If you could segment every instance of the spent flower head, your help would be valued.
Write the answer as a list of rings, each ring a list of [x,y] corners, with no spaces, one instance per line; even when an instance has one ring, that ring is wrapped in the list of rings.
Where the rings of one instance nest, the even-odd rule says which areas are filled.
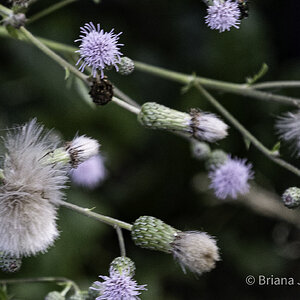
[[[206,23],[211,29],[219,30],[219,32],[229,31],[232,27],[239,28],[240,20],[241,13],[237,1],[227,0],[214,0],[212,5],[209,6],[207,10]]]
[[[92,76],[96,77],[98,69],[101,74],[101,78],[105,77],[104,76],[104,70],[105,68],[114,66],[118,72],[118,65],[120,61],[122,53],[120,51],[119,47],[124,45],[118,43],[119,37],[121,33],[115,34],[113,29],[109,32],[104,32],[104,30],[100,28],[100,24],[97,24],[96,28],[92,22],[90,22],[81,27],[81,32],[80,39],[75,40],[75,42],[81,42],[81,43],[77,52],[81,55],[76,65],[83,61],[79,69],[79,70],[83,72],[86,66],[91,67],[92,69]]]
[[[295,154],[299,157],[300,155],[300,109],[299,111],[292,113],[293,112],[288,112],[282,116],[278,118],[275,127],[278,131],[279,135],[282,140],[291,144]]]
[[[223,164],[219,165],[213,169],[209,172],[209,176],[211,180],[210,188],[214,190],[216,197],[223,199],[230,197],[236,199],[239,194],[246,194],[249,190],[249,185],[248,180],[253,178],[252,166],[251,164],[247,164],[245,159],[228,158]]]
[[[54,151],[60,141],[33,120],[23,126],[18,127],[14,130],[10,131],[4,139],[4,145],[6,149],[6,153],[2,160],[3,175],[4,179],[0,187],[0,251],[15,257],[34,255],[40,252],[45,252],[49,246],[51,246],[59,234],[56,225],[57,209],[53,204],[63,199],[64,195],[62,191],[67,180],[67,169],[60,163],[47,164],[42,162],[44,158],[50,152]]]

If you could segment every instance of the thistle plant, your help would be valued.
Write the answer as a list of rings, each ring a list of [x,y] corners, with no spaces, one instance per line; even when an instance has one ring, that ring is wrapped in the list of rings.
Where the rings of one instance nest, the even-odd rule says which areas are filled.
[[[22,271],[22,262],[26,263],[28,257],[44,254],[55,245],[61,231],[58,222],[61,208],[65,208],[110,226],[116,231],[117,242],[109,239],[120,247],[120,257],[106,250],[99,253],[88,243],[82,245],[95,257],[111,256],[108,275],[99,275],[100,280],[82,288],[70,279],[62,277],[40,277],[0,280],[0,292],[3,285],[34,282],[57,283],[57,290],[48,290],[47,295],[39,296],[47,300],[65,299],[82,300],[137,300],[152,289],[151,283],[139,285],[134,277],[139,276],[140,260],[135,264],[126,254],[125,239],[131,237],[130,257],[134,258],[134,254],[147,256],[147,249],[171,254],[184,273],[191,272],[197,275],[192,280],[206,281],[204,274],[210,272],[214,276],[214,269],[219,267],[221,258],[228,266],[228,254],[231,250],[221,248],[226,246],[226,233],[222,226],[225,218],[217,214],[211,214],[213,236],[205,231],[205,208],[192,207],[193,218],[177,218],[178,224],[174,227],[151,215],[137,214],[128,203],[124,206],[135,216],[128,216],[120,208],[120,213],[133,218],[134,222],[127,222],[99,213],[97,208],[85,208],[73,203],[83,194],[103,184],[105,197],[111,198],[111,207],[126,201],[126,189],[109,185],[116,177],[121,185],[130,172],[137,174],[135,181],[126,184],[135,193],[147,187],[153,198],[153,210],[158,200],[167,220],[177,213],[171,204],[163,199],[166,193],[150,186],[152,181],[145,175],[130,167],[148,134],[143,128],[165,131],[183,139],[189,147],[196,168],[202,170],[209,182],[203,198],[233,199],[243,201],[249,207],[266,217],[271,210],[276,217],[297,223],[297,209],[300,205],[300,188],[286,186],[275,189],[283,196],[272,208],[262,209],[257,203],[258,194],[252,195],[256,185],[265,185],[263,169],[252,157],[252,150],[257,150],[267,159],[266,163],[273,163],[293,175],[300,177],[300,169],[290,161],[300,156],[300,99],[278,93],[282,88],[300,87],[300,81],[281,81],[257,83],[269,68],[264,64],[259,72],[242,83],[235,83],[198,76],[190,70],[191,74],[181,73],[135,60],[138,53],[133,45],[125,43],[134,32],[129,31],[131,24],[120,32],[115,14],[112,23],[99,16],[99,20],[89,21],[90,16],[85,15],[86,23],[73,31],[80,32],[79,37],[69,35],[74,46],[35,36],[35,22],[76,1],[66,0],[55,3],[32,15],[30,10],[36,0],[12,0],[0,5],[0,39],[16,39],[18,43],[27,43],[34,46],[64,70],[68,88],[73,89],[94,111],[101,110],[101,118],[97,118],[98,125],[92,128],[92,133],[103,137],[103,147],[112,150],[107,156],[118,163],[118,157],[112,149],[123,154],[126,161],[129,156],[123,149],[125,139],[131,136],[136,150],[123,169],[108,171],[98,140],[78,133],[83,131],[74,116],[84,116],[84,109],[76,115],[77,105],[70,113],[75,137],[67,142],[62,139],[64,128],[61,134],[46,129],[35,119],[37,112],[32,112],[32,119],[22,125],[12,126],[4,117],[1,132],[3,145],[0,154],[0,270],[9,273]],[[288,112],[276,118],[274,137],[278,136],[279,140],[273,148],[267,147],[244,126],[222,103],[224,93],[255,100],[262,100],[269,104],[288,105],[297,110]],[[233,37],[255,11],[249,13],[249,2],[245,0],[206,0],[197,3],[206,15],[201,21],[206,34],[215,39],[220,37],[218,33]],[[123,84],[133,94],[143,80],[143,73],[182,84],[182,91],[187,98],[191,89],[199,98],[197,105],[193,102],[176,104],[174,96],[143,99],[136,101],[118,88]],[[190,176],[185,170],[181,170],[180,176],[173,177],[169,167],[165,180],[176,177],[171,189],[164,183],[160,189],[166,188],[173,196],[181,179]],[[234,137],[234,130],[240,134],[246,146],[246,151],[229,147],[238,142]],[[194,202],[187,196],[193,193],[185,193],[180,206],[183,214]],[[170,153],[176,157],[174,169],[181,158],[176,149],[169,147],[166,151],[162,150],[166,157]],[[291,146],[293,155],[287,159],[279,147],[286,143]],[[66,192],[70,182],[87,189],[75,189],[73,200]],[[143,154],[143,159],[147,159],[156,149],[150,145]],[[125,114],[122,120],[120,112],[115,113],[115,105],[135,116]],[[107,271],[103,270],[92,270],[92,278]],[[243,40],[231,39],[232,49]],[[101,123],[107,119],[111,120],[104,131]],[[244,152],[246,159],[237,158],[237,151]],[[114,127],[118,138],[114,140],[110,130]],[[152,91],[164,82],[160,81],[151,86]],[[61,124],[52,114],[51,123]],[[129,130],[136,125],[136,135]],[[123,235],[123,230],[130,231],[129,235]],[[246,103],[239,108],[246,110]],[[84,239],[77,234],[76,240]],[[209,102],[209,109],[203,101]],[[259,176],[254,177],[254,169]],[[105,249],[113,249],[105,244]],[[154,271],[147,266],[149,273]],[[141,57],[147,57],[146,51]],[[98,195],[96,189],[92,195]],[[156,199],[159,193],[162,199]],[[204,55],[199,60],[206,60]],[[170,266],[174,263],[167,261]]]

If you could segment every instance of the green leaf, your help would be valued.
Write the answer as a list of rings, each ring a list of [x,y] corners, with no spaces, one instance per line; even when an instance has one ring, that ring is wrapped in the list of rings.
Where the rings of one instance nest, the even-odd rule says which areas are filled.
[[[7,25],[6,28],[7,31],[10,36],[17,39],[19,38],[19,33],[17,29],[10,25]]]
[[[251,141],[247,138],[245,136],[244,141],[245,145],[247,150],[249,150],[251,143]]]
[[[4,286],[0,287],[0,300],[9,300],[9,296],[7,295],[6,288],[7,287]]]
[[[272,153],[276,155],[279,155],[280,153],[280,148],[281,144],[279,140],[273,147],[271,150]]]
[[[257,81],[264,76],[267,72],[269,68],[267,64],[265,63],[263,63],[261,68],[260,68],[259,72],[252,77],[248,77],[246,78],[246,82],[250,85],[254,84]]]

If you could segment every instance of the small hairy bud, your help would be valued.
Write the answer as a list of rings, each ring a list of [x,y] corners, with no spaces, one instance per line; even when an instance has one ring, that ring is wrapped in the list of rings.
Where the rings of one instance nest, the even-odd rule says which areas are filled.
[[[45,300],[65,300],[65,296],[61,295],[61,293],[56,291],[52,291],[50,292],[46,295]]]
[[[120,256],[122,257],[118,257],[113,260],[110,265],[115,271],[121,274],[125,271],[128,274],[132,277],[134,276],[135,272],[135,265],[133,261],[129,258],[124,256]]]
[[[106,78],[108,77],[105,77],[101,79],[94,79],[89,93],[94,103],[98,105],[105,105],[111,101],[113,96],[113,88],[112,83]]]
[[[13,27],[17,28],[17,29],[21,27],[22,26],[24,26],[26,22],[26,18],[25,14],[21,13],[16,13],[18,14],[13,14],[3,20],[3,22],[4,26],[11,25]]]
[[[204,160],[208,158],[211,152],[209,145],[206,143],[205,142],[193,141],[191,144],[191,149],[193,157],[200,160]]]
[[[214,268],[216,263],[219,259],[219,255],[218,248],[214,239],[206,233],[194,231],[183,232],[176,229],[156,218],[149,216],[141,216],[134,222],[131,233],[132,238],[136,245],[145,248],[173,254],[174,258],[178,261],[184,271],[186,268],[195,273],[200,274],[207,272]]]
[[[144,126],[148,128],[166,130],[183,133],[192,136],[196,139],[202,141],[214,142],[224,138],[227,136],[227,132],[228,126],[221,120],[213,114],[193,109],[191,110],[190,114],[171,109],[162,105],[152,102],[147,102],[142,106],[138,116],[138,121]]]
[[[300,189],[297,187],[290,187],[283,193],[282,198],[284,205],[289,208],[292,209],[296,208],[300,206]]]
[[[216,168],[220,166],[226,162],[228,158],[228,154],[222,150],[220,149],[218,149],[211,152],[205,164],[205,166],[207,170],[211,170]]]
[[[120,61],[119,68],[119,73],[122,75],[127,75],[131,74],[134,70],[135,66],[133,60],[127,57],[122,57]]]
[[[2,253],[0,253],[0,269],[5,272],[10,273],[12,273],[18,271],[21,267],[22,263],[22,259],[20,258],[14,257],[10,255],[6,255]]]
[[[91,157],[97,155],[99,152],[99,147],[100,147],[99,143],[95,140],[85,136],[81,136],[74,138],[72,141],[67,143],[66,150],[69,153],[71,161],[72,167],[75,168],[81,163],[85,161]]]

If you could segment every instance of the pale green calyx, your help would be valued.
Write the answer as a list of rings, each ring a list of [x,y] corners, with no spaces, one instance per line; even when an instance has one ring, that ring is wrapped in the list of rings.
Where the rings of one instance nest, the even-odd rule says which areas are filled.
[[[122,75],[127,75],[131,74],[134,70],[135,66],[133,60],[132,60],[128,57],[121,57],[120,62],[118,66],[119,70],[119,73]]]
[[[196,140],[212,142],[222,139],[227,136],[227,132],[228,126],[220,119],[216,115],[198,110],[199,109],[191,109],[190,113],[186,113],[171,109],[165,106],[152,102],[147,102],[142,106],[138,116],[138,121],[147,128],[167,130],[187,134],[195,138]]]
[[[59,163],[66,164],[70,163],[71,159],[71,157],[64,147],[60,147],[62,148],[58,148],[53,151],[49,152],[41,161],[45,164],[52,164]]]
[[[110,265],[111,267],[112,268],[120,274],[121,274],[124,272],[132,277],[134,276],[135,272],[135,265],[133,261],[130,258],[123,256],[119,257],[118,257],[113,260]]]
[[[163,251],[161,252],[171,253],[172,248],[171,243],[173,242],[180,231],[168,225],[159,219],[151,216],[141,216],[134,222],[131,233],[134,243],[138,246],[149,249],[154,250]]]
[[[18,271],[21,267],[22,263],[22,259],[20,258],[15,257],[8,254],[4,254],[3,252],[0,252],[0,268],[3,272],[12,273]]]
[[[51,291],[53,292],[50,292],[46,295],[45,300],[65,300],[65,296],[64,296],[59,292],[55,291]]]
[[[284,205],[289,208],[296,208],[300,206],[300,188],[296,187],[290,187],[283,193],[282,198]]]
[[[205,161],[205,166],[207,170],[211,170],[217,168],[223,164],[225,163],[228,158],[228,154],[222,150],[218,149],[211,152],[206,162]]]

